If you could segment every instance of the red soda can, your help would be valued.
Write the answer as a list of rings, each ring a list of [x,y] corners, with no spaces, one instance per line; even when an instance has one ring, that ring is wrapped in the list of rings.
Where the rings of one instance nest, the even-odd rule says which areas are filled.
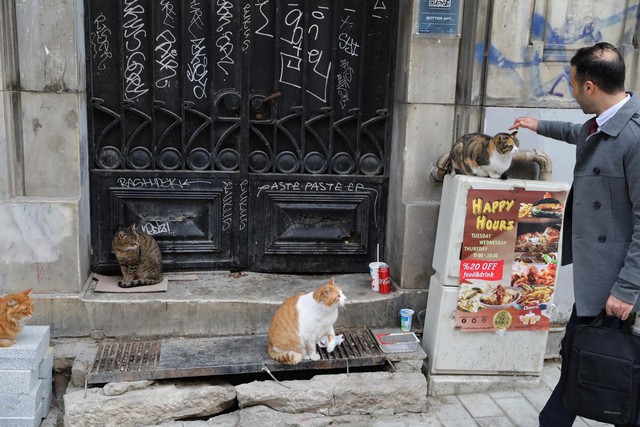
[[[389,267],[387,266],[385,267],[380,267],[379,272],[379,292],[382,294],[386,294],[390,293],[390,282]]]

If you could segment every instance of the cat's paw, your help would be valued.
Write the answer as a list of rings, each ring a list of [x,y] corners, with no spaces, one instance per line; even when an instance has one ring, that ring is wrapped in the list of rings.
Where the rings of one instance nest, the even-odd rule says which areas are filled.
[[[1,338],[0,339],[0,347],[9,347],[15,344],[15,339]]]
[[[333,340],[329,342],[326,348],[327,352],[329,353],[333,352],[336,346],[336,344],[334,340]]]
[[[132,283],[133,282],[126,282],[121,280],[117,282],[117,285],[121,288],[127,288],[131,287]]]
[[[312,353],[314,354],[309,355],[309,358],[313,361],[315,361],[320,360],[321,356],[317,353]]]
[[[505,180],[509,178],[508,174],[509,173],[505,172],[501,175],[500,174],[500,179],[501,179]]]

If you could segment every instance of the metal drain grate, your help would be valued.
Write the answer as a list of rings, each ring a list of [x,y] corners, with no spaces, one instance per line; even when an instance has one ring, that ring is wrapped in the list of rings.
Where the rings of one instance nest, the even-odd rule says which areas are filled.
[[[152,341],[123,341],[100,344],[91,369],[87,376],[87,383],[92,384],[121,381],[237,374],[258,373],[266,366],[271,372],[322,369],[332,369],[384,365],[386,359],[368,329],[344,329],[335,332],[343,335],[344,341],[330,354],[323,348],[318,348],[321,359],[317,361],[304,361],[296,365],[284,365],[274,361],[267,356],[268,340],[267,335],[185,339],[175,338]]]
[[[116,373],[121,372],[148,371],[154,370],[158,364],[160,357],[161,345],[161,341],[158,340],[154,341],[136,341],[109,343],[99,345],[96,356],[90,374]]]
[[[322,360],[328,360],[345,359],[367,357],[384,356],[369,331],[365,329],[349,329],[347,330],[339,330],[335,334],[342,334],[344,339],[343,343],[335,348],[333,352],[329,353],[323,348],[317,348]]]

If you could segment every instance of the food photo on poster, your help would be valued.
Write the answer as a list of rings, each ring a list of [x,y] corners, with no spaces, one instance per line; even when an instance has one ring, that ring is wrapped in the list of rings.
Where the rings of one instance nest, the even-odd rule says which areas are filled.
[[[560,235],[564,203],[566,192],[526,191],[520,188],[510,190],[470,189],[467,196],[467,210],[460,264],[460,278],[458,298],[456,309],[456,328],[466,331],[547,330],[550,324],[548,310],[555,290],[558,262]]]

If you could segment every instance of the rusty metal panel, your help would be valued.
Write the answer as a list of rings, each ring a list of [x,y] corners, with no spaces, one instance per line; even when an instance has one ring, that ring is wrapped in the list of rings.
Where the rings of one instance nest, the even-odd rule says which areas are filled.
[[[89,384],[150,379],[177,378],[224,375],[260,373],[265,366],[270,372],[336,369],[385,365],[386,358],[367,329],[338,330],[336,334],[343,334],[344,342],[331,353],[322,348],[318,348],[321,359],[317,361],[304,361],[296,365],[284,365],[273,360],[267,355],[268,339],[265,335],[183,339],[177,338],[149,341],[122,341],[101,344],[98,349],[91,369],[86,378]]]

